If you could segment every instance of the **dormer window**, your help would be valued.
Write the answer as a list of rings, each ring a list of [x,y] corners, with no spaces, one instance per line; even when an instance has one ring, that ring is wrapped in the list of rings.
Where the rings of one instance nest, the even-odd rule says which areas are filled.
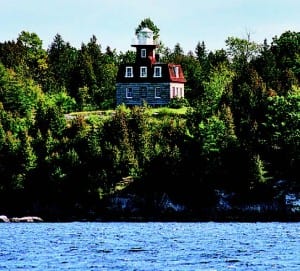
[[[147,54],[146,50],[147,49],[141,49],[141,58],[146,58],[146,52]]]
[[[174,66],[173,69],[176,79],[177,78],[179,77],[179,67],[178,66]]]
[[[133,77],[133,67],[129,66],[127,66],[125,70],[125,77]]]
[[[141,67],[140,68],[140,77],[147,77],[147,67],[143,66]]]
[[[159,66],[155,66],[154,69],[154,77],[161,77],[162,75],[162,68]]]

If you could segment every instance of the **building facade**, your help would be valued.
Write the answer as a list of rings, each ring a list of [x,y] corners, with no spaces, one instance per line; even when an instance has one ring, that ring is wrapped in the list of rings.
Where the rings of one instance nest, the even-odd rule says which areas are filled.
[[[143,28],[137,35],[137,42],[131,46],[136,48],[136,54],[135,63],[129,63],[121,64],[118,71],[116,89],[116,97],[117,105],[124,104],[130,106],[146,104],[152,106],[162,106],[168,104],[173,97],[184,98],[184,87],[185,79],[181,65],[170,63],[163,63],[159,62],[158,55],[155,54],[155,49],[158,47],[153,40],[153,32],[147,28]]]

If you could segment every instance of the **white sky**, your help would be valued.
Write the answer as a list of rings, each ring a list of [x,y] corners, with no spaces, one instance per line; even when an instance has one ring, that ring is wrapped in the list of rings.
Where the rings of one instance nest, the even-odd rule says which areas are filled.
[[[157,0],[43,0],[0,0],[0,42],[11,40],[16,40],[22,30],[36,33],[43,41],[44,48],[48,48],[58,32],[65,41],[78,48],[82,42],[87,43],[94,34],[104,50],[108,46],[119,51],[131,50],[131,45],[135,29],[143,19],[149,17],[160,29],[160,38],[165,45],[172,49],[178,42],[186,53],[194,50],[198,42],[204,41],[208,50],[213,51],[217,49],[225,48],[225,40],[230,36],[245,38],[247,33],[251,33],[251,39],[261,44],[266,37],[270,44],[275,35],[279,36],[287,30],[300,32],[300,0]]]

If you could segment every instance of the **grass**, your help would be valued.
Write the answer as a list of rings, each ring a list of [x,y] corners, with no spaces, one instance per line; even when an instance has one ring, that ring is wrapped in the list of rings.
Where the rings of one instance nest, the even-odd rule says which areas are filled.
[[[184,116],[186,113],[188,108],[184,107],[177,109],[167,107],[163,107],[153,108],[148,108],[148,110],[149,114],[154,117],[175,116]],[[67,120],[68,119],[74,119],[78,117],[89,118],[93,116],[100,116],[98,117],[105,118],[110,117],[114,114],[115,110],[111,109],[107,110],[100,110],[90,111],[72,112],[68,114],[65,115]]]
[[[155,116],[156,115],[160,116],[181,115],[185,115],[187,111],[188,108],[186,107],[184,107],[177,109],[166,107],[161,107],[157,108],[149,108],[151,115]]]
[[[72,112],[68,114],[65,114],[71,117],[75,117],[82,116],[84,117],[92,115],[107,116],[113,115],[112,114],[116,111],[114,110],[111,109],[107,110],[102,110],[88,111],[84,111]]]

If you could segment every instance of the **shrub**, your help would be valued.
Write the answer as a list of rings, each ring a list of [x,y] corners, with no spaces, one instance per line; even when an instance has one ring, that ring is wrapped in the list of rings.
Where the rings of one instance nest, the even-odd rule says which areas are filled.
[[[172,99],[171,99],[169,103],[168,102],[168,107],[170,108],[174,108],[176,109],[184,107],[188,107],[189,105],[188,101],[184,98],[180,98],[176,97]]]

